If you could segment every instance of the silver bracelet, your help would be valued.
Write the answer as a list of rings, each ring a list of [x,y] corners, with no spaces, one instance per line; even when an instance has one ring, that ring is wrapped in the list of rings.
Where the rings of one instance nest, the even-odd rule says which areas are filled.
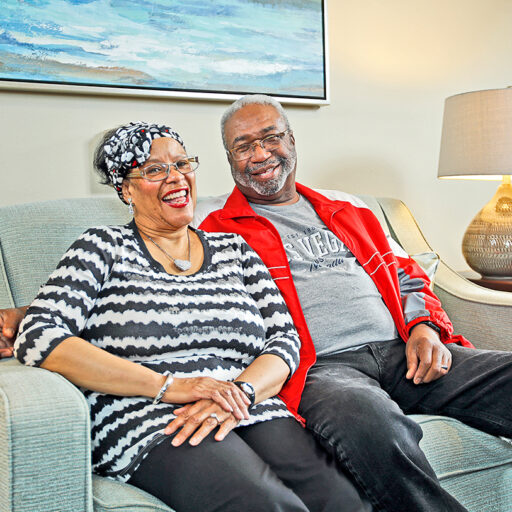
[[[170,373],[169,373],[164,383],[155,397],[152,404],[159,404],[169,386],[172,385],[174,379],[172,374]]]

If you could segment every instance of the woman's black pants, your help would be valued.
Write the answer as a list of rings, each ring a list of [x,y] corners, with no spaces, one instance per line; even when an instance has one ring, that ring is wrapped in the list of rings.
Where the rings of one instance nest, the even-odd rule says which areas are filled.
[[[310,434],[291,418],[272,420],[245,427],[237,427],[221,442],[215,441],[211,434],[196,447],[185,443],[179,447],[172,447],[172,435],[152,449],[128,482],[146,491],[160,499],[178,512],[307,512],[348,512],[371,511],[369,504],[361,499],[357,490]]]

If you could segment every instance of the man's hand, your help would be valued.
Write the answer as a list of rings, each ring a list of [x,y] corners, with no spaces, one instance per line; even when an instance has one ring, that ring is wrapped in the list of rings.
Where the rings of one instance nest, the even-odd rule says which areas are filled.
[[[411,331],[409,339],[406,344],[407,371],[406,376],[407,379],[413,379],[414,384],[428,383],[438,379],[447,373],[450,369],[452,361],[452,357],[450,352],[440,340],[436,331],[424,324],[417,324]]]
[[[239,421],[232,413],[227,412],[212,400],[206,399],[201,399],[196,402],[177,409],[174,412],[177,417],[167,425],[164,431],[165,434],[169,435],[181,428],[180,432],[175,436],[172,442],[173,446],[179,446],[190,437],[189,444],[196,446],[216,428],[220,427],[215,435],[215,440],[222,441],[229,432],[238,425]]]
[[[14,343],[19,326],[26,312],[27,307],[21,307],[23,308],[0,309],[0,358],[12,356],[13,351],[12,347]]]

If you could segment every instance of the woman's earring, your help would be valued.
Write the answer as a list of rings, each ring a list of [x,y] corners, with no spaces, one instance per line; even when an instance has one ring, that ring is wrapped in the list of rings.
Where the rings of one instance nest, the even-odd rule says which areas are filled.
[[[132,215],[134,214],[134,210],[133,203],[131,198],[129,198],[128,203],[129,201],[128,208],[130,215]]]

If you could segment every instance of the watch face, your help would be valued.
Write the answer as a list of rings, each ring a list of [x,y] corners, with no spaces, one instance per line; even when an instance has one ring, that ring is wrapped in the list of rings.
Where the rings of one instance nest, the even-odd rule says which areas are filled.
[[[245,382],[242,382],[240,386],[243,391],[247,394],[252,395],[256,394],[255,393],[253,386],[249,383]]]
[[[251,383],[240,381],[235,381],[235,383],[248,397],[251,401],[251,405],[254,404],[255,398],[255,392],[254,388]]]

